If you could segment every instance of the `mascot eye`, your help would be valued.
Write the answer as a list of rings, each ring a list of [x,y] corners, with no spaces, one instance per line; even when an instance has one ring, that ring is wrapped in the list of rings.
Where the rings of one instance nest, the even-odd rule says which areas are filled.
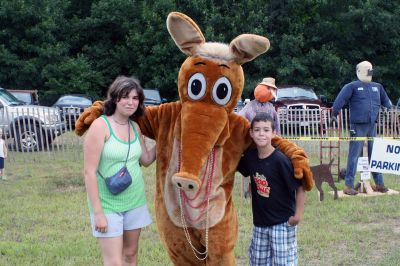
[[[188,82],[188,95],[191,99],[195,100],[199,100],[200,99],[205,95],[206,89],[206,81],[204,75],[200,73],[197,73],[192,76],[191,77]]]
[[[232,87],[230,81],[225,77],[220,77],[216,82],[213,87],[212,94],[212,96],[215,102],[220,105],[226,105],[229,101],[231,99],[232,91]]]

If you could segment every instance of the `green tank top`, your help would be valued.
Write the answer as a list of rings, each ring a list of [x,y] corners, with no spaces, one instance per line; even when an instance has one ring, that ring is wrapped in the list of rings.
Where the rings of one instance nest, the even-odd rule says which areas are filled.
[[[132,121],[129,121],[134,130],[135,135],[133,140],[130,143],[130,150],[127,162],[127,168],[132,178],[132,184],[124,191],[117,195],[110,193],[106,186],[104,179],[96,172],[97,178],[99,194],[100,199],[104,213],[122,212],[142,206],[147,203],[146,202],[144,183],[141,170],[139,163],[139,159],[142,151],[138,134]],[[102,115],[101,118],[105,120],[108,126],[111,135],[104,145],[97,170],[105,177],[113,175],[124,166],[125,161],[128,151],[128,143],[121,140],[116,137],[106,116]],[[88,200],[90,212],[94,212],[89,201]]]

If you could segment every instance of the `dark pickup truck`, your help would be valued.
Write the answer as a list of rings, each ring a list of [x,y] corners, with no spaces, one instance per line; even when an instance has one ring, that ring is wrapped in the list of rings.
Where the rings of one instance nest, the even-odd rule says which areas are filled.
[[[327,123],[328,114],[325,110],[331,106],[325,101],[323,101],[317,96],[312,87],[301,85],[286,85],[284,86],[278,86],[277,97],[274,103],[273,103],[278,113],[280,120],[280,125],[288,127],[311,127],[316,128]]]

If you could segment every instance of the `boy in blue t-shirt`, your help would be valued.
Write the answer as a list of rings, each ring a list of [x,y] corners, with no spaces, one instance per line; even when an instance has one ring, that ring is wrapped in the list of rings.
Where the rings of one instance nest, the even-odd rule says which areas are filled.
[[[249,249],[250,265],[297,265],[298,261],[296,233],[296,226],[301,219],[303,213],[305,200],[305,193],[300,180],[295,179],[292,163],[283,153],[271,145],[271,141],[276,132],[273,119],[268,113],[257,113],[251,123],[250,134],[258,149],[248,150],[243,156],[240,161],[237,170],[244,176],[250,176],[251,181],[253,224],[253,234]]]

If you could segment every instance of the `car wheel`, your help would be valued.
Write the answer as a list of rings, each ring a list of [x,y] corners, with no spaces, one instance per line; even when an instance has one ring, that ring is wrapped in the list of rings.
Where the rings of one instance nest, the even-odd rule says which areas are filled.
[[[40,128],[36,125],[32,123],[28,123],[24,125],[20,124],[21,128],[16,128],[16,134],[17,146],[19,150],[20,151],[24,151],[28,152],[33,151],[40,151],[42,148],[41,133],[42,133]]]

